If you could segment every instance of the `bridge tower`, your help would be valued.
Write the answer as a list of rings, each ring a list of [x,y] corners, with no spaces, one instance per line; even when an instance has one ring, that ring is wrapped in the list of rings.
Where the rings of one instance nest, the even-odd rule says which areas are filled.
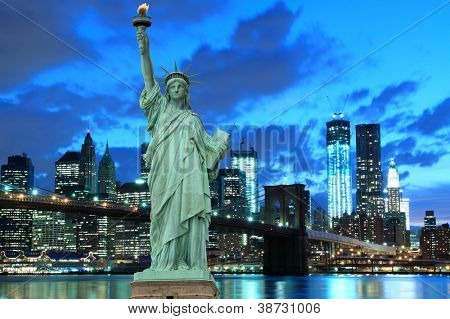
[[[264,186],[265,194],[264,223],[280,227],[287,227],[297,229],[296,236],[266,236],[264,240],[264,273],[268,275],[308,275],[307,253],[308,241],[305,222],[306,217],[309,213],[310,205],[309,191],[305,190],[305,184],[294,184],[288,185]]]

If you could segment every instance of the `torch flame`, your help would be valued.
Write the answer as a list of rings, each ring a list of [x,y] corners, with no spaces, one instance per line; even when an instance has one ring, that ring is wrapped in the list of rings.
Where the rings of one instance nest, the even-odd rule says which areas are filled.
[[[150,6],[146,3],[144,3],[140,5],[137,10],[139,16],[140,15],[146,15],[148,11],[149,7]]]

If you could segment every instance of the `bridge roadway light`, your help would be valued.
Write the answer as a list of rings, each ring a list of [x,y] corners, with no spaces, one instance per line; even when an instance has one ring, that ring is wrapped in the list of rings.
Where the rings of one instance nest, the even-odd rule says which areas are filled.
[[[51,198],[52,200],[56,200],[56,196],[53,195]]]
[[[146,206],[147,208],[147,203],[144,202],[140,205],[145,208]]]
[[[135,183],[139,185],[141,185],[145,183],[145,180],[140,178],[139,178],[135,180]]]
[[[32,190],[32,195],[36,196],[37,194],[38,196],[38,191],[35,189]]]
[[[253,217],[249,217],[248,220],[250,222],[254,221],[253,220]]]

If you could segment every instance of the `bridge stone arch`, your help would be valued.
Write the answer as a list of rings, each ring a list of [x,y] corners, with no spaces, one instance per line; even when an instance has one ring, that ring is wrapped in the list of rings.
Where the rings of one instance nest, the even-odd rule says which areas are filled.
[[[265,194],[264,223],[280,227],[287,227],[297,229],[296,236],[285,237],[277,236],[266,236],[264,240],[264,273],[271,275],[308,275],[307,252],[308,243],[307,241],[306,222],[305,224],[306,217],[309,213],[309,191],[305,190],[305,184],[294,184],[290,185],[286,185],[264,186]],[[280,204],[279,213],[277,208],[278,201]],[[279,223],[275,222],[278,215],[279,214]]]

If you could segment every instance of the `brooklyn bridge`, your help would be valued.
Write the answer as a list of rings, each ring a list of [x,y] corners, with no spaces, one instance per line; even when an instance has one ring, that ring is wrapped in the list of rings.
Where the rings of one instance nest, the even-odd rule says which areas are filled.
[[[313,253],[311,247],[321,246],[325,248],[329,260],[331,256],[337,256],[344,248],[379,256],[393,256],[396,252],[394,247],[379,245],[336,234],[330,231],[321,231],[309,229],[306,220],[306,206],[302,194],[305,185],[295,184],[292,185],[265,186],[265,204],[262,221],[252,221],[248,219],[234,218],[229,215],[221,214],[219,210],[213,212],[210,230],[224,233],[242,233],[264,237],[264,249],[263,270],[265,274],[274,275],[308,275],[308,261]],[[107,217],[110,223],[121,221],[148,222],[150,218],[148,211],[143,211],[131,206],[108,202],[97,202],[68,199],[54,194],[43,196],[5,193],[0,195],[0,209],[17,209],[69,213],[79,216],[87,215]],[[277,209],[274,208],[275,203],[281,206]],[[292,212],[292,206],[296,209]]]

